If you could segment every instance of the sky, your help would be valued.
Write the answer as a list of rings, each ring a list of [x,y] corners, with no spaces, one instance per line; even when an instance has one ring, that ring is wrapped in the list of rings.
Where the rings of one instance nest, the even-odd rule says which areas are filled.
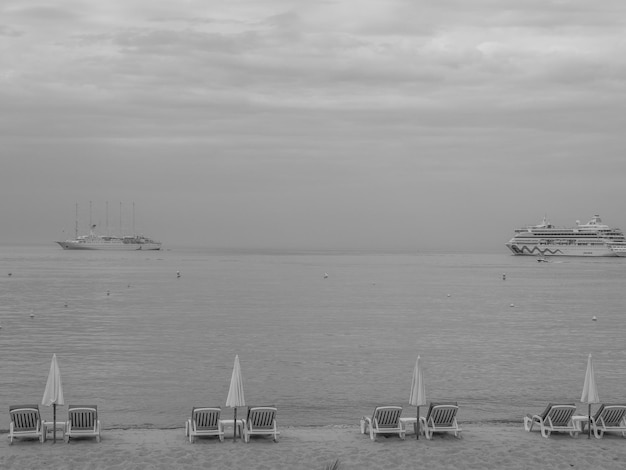
[[[73,236],[78,203],[80,233],[87,232],[90,219],[100,232],[131,228],[133,203],[135,230],[162,241],[165,247],[198,246],[217,248],[323,249],[502,252],[515,227],[539,223],[545,214],[554,225],[569,226],[599,213],[607,224],[626,229],[625,193],[626,157],[626,3],[621,0],[362,0],[303,2],[280,0],[93,0],[3,0],[0,4],[0,243],[46,244]]]

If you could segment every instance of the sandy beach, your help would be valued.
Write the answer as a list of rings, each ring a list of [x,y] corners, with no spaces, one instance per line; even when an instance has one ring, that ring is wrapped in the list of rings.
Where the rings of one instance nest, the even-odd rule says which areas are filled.
[[[626,441],[620,436],[606,436],[601,440],[584,436],[554,435],[545,440],[538,432],[526,433],[521,424],[481,424],[463,423],[463,436],[460,440],[451,435],[436,435],[430,442],[422,437],[417,441],[414,434],[408,434],[404,442],[397,437],[379,437],[375,443],[366,435],[360,434],[358,427],[283,427],[278,444],[267,438],[256,438],[247,444],[238,439],[234,444],[231,436],[222,443],[212,438],[199,439],[192,445],[186,440],[183,429],[156,430],[152,429],[104,430],[101,443],[91,440],[75,440],[70,443],[46,441],[43,445],[35,441],[16,441],[10,447],[5,433],[0,460],[0,469],[50,468],[55,469],[158,469],[243,468],[263,470],[280,469],[323,469],[339,458],[339,469],[427,468],[432,469],[527,469],[531,468],[552,469],[587,468],[620,469],[626,460]]]

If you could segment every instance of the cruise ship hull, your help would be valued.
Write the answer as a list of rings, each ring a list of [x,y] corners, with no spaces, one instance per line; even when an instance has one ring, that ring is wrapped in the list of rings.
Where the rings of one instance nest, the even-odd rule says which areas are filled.
[[[602,246],[586,247],[582,246],[564,247],[548,246],[528,245],[517,243],[508,242],[506,245],[514,255],[541,256],[567,256],[590,257],[605,257],[626,256],[626,251],[621,254],[619,254],[608,246]]]
[[[133,251],[140,250],[144,251],[151,250],[161,250],[161,243],[121,243],[99,242],[86,242],[70,240],[56,242],[64,249],[67,250],[92,250],[115,251]]]

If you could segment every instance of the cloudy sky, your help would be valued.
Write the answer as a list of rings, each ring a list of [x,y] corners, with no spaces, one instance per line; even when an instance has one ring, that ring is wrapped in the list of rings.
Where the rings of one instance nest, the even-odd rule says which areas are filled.
[[[45,244],[74,234],[75,204],[79,204],[81,232],[87,229],[91,200],[93,221],[105,229],[107,201],[110,231],[119,225],[121,201],[123,225],[129,226],[134,201],[136,229],[173,246],[343,249],[473,250],[503,252],[515,226],[540,222],[545,213],[556,225],[569,225],[599,213],[607,223],[626,229],[626,53],[626,3],[622,0],[362,0],[303,2],[280,0],[54,0],[2,0],[0,10],[0,242]]]

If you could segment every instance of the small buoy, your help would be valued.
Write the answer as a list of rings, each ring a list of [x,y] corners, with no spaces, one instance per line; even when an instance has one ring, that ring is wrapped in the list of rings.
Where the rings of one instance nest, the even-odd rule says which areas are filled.
[[[31,313],[30,316],[30,318],[34,318],[34,313]]]
[[[451,294],[447,294],[447,297],[451,297]]]
[[[511,302],[510,307],[514,307],[516,306],[512,303]]]
[[[324,273],[323,277],[324,279],[328,278],[328,273]]]
[[[64,307],[67,308],[68,306],[67,302],[66,304],[65,302]]]
[[[181,271],[177,271],[177,276],[179,279],[181,275],[180,272]]]
[[[503,273],[502,276],[502,280],[506,280],[506,273]]]
[[[108,289],[107,291],[107,296],[111,295],[110,294],[110,292]]]
[[[593,316],[592,319],[592,321],[597,321],[597,317],[595,316]]]
[[[13,275],[12,274],[10,271],[8,274],[9,277]]]

